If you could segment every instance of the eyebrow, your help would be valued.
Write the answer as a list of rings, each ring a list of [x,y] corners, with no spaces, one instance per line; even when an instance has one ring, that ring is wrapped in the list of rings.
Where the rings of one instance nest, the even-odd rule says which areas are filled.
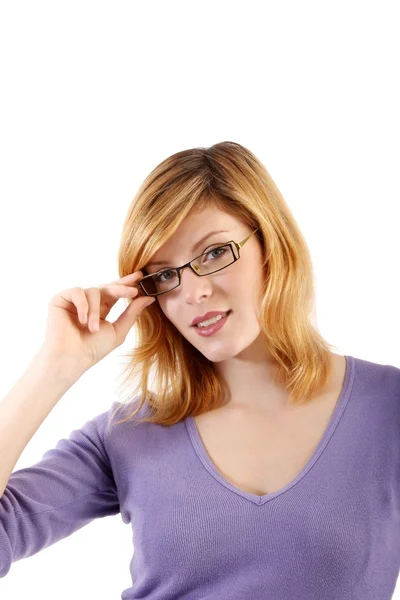
[[[222,233],[226,233],[229,231],[227,230],[215,230],[217,231],[212,231],[203,236],[191,249],[192,253],[196,251],[198,247],[202,244],[210,237],[217,234]],[[158,265],[168,264],[172,261],[159,261],[157,262],[152,262],[148,263],[147,267]]]

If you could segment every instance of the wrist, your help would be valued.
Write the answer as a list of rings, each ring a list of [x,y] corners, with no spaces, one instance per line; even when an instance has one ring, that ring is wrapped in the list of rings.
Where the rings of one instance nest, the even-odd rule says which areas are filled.
[[[77,360],[77,357],[72,357],[65,355],[59,355],[49,351],[46,347],[41,347],[34,357],[33,362],[38,369],[43,371],[57,379],[67,382],[72,384],[80,378],[89,368]]]

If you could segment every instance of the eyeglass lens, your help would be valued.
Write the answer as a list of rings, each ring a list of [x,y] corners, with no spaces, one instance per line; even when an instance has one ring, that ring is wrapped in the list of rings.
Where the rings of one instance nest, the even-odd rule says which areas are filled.
[[[208,250],[195,260],[191,264],[199,275],[206,275],[222,269],[234,262],[234,255],[230,244],[219,246]],[[177,269],[166,269],[155,274],[145,279],[141,282],[147,294],[154,294],[169,291],[179,285],[179,279]]]

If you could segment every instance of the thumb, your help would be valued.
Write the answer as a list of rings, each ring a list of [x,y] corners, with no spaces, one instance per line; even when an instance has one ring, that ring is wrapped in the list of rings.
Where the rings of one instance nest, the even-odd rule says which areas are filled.
[[[145,296],[146,297],[137,298],[132,301],[125,310],[118,318],[113,325],[116,332],[116,336],[119,341],[122,344],[130,330],[143,310],[155,302],[155,297],[151,297]]]

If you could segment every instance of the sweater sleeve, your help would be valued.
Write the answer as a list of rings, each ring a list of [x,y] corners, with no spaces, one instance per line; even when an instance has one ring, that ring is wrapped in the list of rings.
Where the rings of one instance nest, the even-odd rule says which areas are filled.
[[[47,451],[39,462],[29,467],[13,472],[0,499],[0,577],[7,575],[13,562],[30,556],[68,536],[97,518],[118,514],[120,510],[117,490],[104,440],[107,424],[108,411],[89,421],[80,429],[72,431],[68,439],[62,439],[57,442],[56,447]]]

